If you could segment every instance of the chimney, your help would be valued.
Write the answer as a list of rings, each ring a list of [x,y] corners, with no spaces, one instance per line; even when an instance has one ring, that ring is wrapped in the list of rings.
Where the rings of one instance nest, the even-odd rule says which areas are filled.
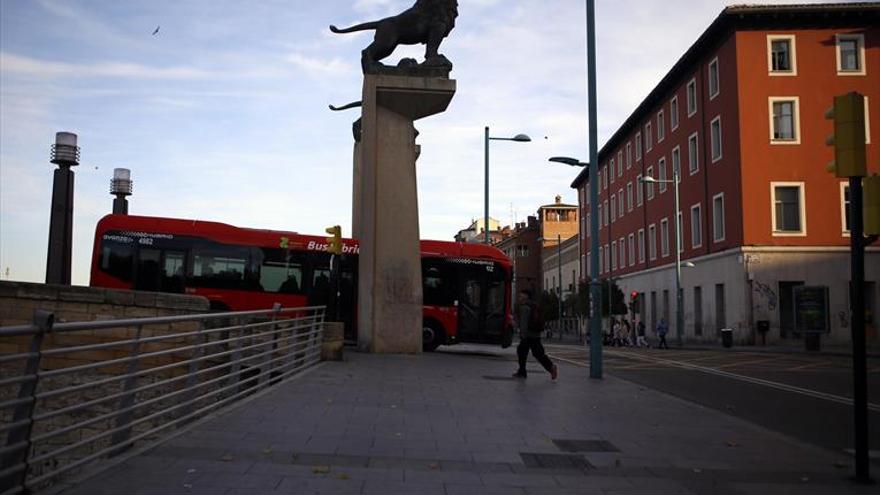
[[[555,203],[558,205],[561,204],[561,195],[556,195],[555,199]]]

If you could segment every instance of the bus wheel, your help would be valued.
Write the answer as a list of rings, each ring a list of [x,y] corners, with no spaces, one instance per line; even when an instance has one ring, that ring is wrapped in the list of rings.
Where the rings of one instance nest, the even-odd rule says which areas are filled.
[[[445,333],[437,323],[432,321],[423,321],[423,351],[428,352],[436,350],[438,346],[445,342]]]

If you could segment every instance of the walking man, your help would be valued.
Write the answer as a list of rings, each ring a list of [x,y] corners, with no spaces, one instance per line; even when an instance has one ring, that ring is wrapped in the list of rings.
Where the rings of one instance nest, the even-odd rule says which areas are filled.
[[[637,328],[637,347],[649,347],[649,346],[646,340],[645,333],[645,326],[643,321],[639,320],[636,326]]]
[[[659,343],[658,348],[663,348],[668,349],[668,345],[666,340],[666,336],[668,332],[668,326],[664,318],[661,318],[657,328],[657,332],[660,340]]]
[[[554,381],[558,375],[557,366],[548,358],[541,342],[541,334],[543,327],[539,313],[540,309],[531,301],[531,291],[522,289],[517,295],[517,303],[515,307],[515,323],[518,327],[521,340],[517,348],[518,361],[519,367],[513,376],[517,378],[527,378],[526,363],[529,351],[548,372]]]

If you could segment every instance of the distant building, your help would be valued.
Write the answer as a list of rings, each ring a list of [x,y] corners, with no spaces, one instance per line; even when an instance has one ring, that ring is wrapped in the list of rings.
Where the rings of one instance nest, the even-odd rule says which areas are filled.
[[[544,290],[561,295],[563,300],[577,292],[581,273],[579,260],[580,254],[578,236],[574,235],[559,245],[542,248],[542,273]]]
[[[588,203],[588,170],[584,170],[571,186],[578,189],[584,274],[592,256],[599,256],[599,277],[616,279],[628,300],[632,291],[641,293],[639,315],[651,329],[664,317],[675,337],[675,221],[681,225],[682,258],[696,265],[682,270],[685,340],[718,341],[721,328],[732,328],[737,342],[762,342],[756,329],[768,325],[767,342],[803,337],[796,320],[795,293],[804,285],[827,289],[827,305],[816,299],[831,330],[824,338],[842,343],[850,341],[848,184],[824,171],[834,152],[824,142],[833,125],[823,117],[834,96],[857,90],[866,96],[869,174],[880,172],[880,151],[880,3],[736,6],[726,7],[602,147],[598,156],[599,202]],[[877,344],[878,280],[880,276],[880,250],[876,243],[866,249],[867,338]],[[674,169],[681,170],[680,217],[674,211],[672,184],[640,184],[639,178],[672,179]],[[596,207],[599,219],[599,253],[590,253],[590,209]]]
[[[541,236],[542,247],[553,246],[557,245],[560,240],[564,241],[573,236],[578,236],[578,205],[563,204],[561,201],[561,196],[557,195],[555,199],[555,203],[542,206],[538,208],[538,216],[541,228]]]
[[[473,221],[468,228],[460,230],[455,236],[456,242],[475,243],[483,243],[485,239],[485,232],[483,226],[485,222],[483,217]],[[499,220],[489,217],[489,227],[490,241],[493,244],[501,240],[502,234]]]
[[[502,251],[510,258],[513,265],[514,277],[514,291],[529,289],[536,298],[541,288],[541,255],[540,228],[538,220],[535,216],[529,216],[526,222],[516,224],[513,229],[507,229],[507,236],[498,242],[495,246]]]

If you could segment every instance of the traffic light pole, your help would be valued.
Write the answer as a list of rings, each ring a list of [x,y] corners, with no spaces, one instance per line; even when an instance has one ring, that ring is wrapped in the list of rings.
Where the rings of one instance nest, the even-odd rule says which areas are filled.
[[[851,325],[853,352],[854,442],[855,453],[856,481],[862,483],[870,483],[867,402],[867,383],[865,331],[864,270],[863,204],[862,177],[849,177],[850,199],[851,259]]]

